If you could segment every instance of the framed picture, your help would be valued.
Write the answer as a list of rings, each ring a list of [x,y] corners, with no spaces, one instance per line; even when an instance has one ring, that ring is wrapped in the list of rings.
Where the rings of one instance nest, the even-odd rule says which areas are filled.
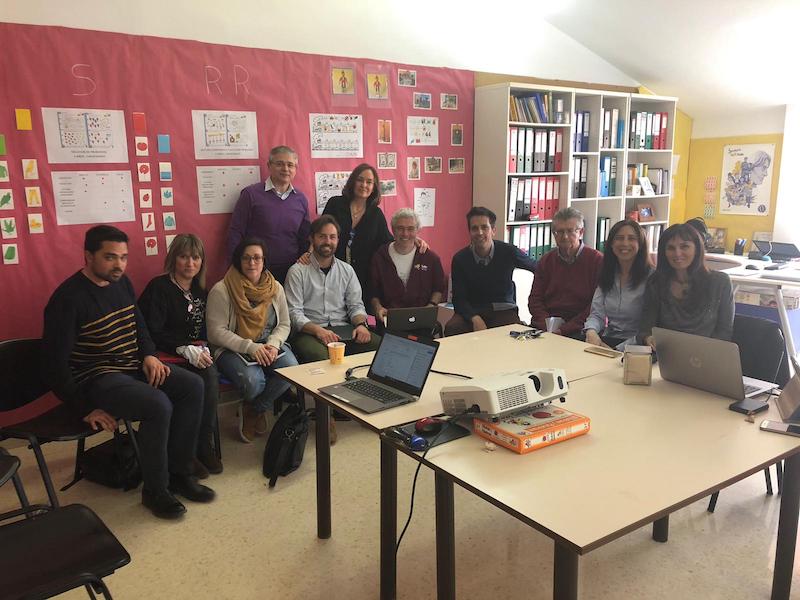
[[[465,158],[449,158],[448,161],[448,174],[456,174],[465,173]]]
[[[432,93],[414,92],[413,97],[413,107],[417,109],[430,110],[432,102]]]
[[[727,229],[725,228],[708,227],[708,232],[709,238],[707,244],[709,249],[724,249],[726,245],[726,241]]]
[[[638,214],[638,222],[647,222],[656,220],[655,211],[651,203],[636,203],[636,210]]]
[[[405,87],[416,87],[417,74],[415,70],[398,69],[397,74],[398,86]]]
[[[440,93],[440,108],[447,110],[458,110],[458,96],[455,94]]]
[[[463,146],[463,124],[451,124],[451,146]]]
[[[648,177],[639,177],[639,183],[644,196],[655,196],[655,192],[650,181]]]
[[[442,157],[425,157],[424,168],[424,173],[442,173]]]

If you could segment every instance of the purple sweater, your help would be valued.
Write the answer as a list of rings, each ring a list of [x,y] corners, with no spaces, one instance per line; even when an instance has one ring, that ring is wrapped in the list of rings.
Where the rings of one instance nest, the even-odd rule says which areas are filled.
[[[274,190],[265,191],[265,182],[259,182],[243,189],[232,215],[227,242],[227,257],[231,256],[237,244],[246,237],[251,236],[261,237],[266,243],[268,251],[267,261],[271,270],[276,267],[288,269],[309,246],[310,223],[307,197],[295,188],[285,200],[281,199]]]

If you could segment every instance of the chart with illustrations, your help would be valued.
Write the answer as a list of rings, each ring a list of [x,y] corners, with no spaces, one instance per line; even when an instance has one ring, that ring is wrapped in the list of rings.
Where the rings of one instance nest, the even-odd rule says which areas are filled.
[[[70,163],[119,163],[128,161],[128,156],[124,115],[122,110],[42,108],[42,113],[48,157],[48,162],[57,164]]]
[[[321,215],[329,199],[335,196],[341,195],[342,190],[351,172],[339,171],[341,172],[315,172],[315,178],[316,200],[317,215]]]
[[[311,152],[312,158],[363,158],[363,120],[362,115],[345,114],[322,114],[310,113],[309,118],[310,124]]]
[[[192,117],[196,159],[241,158],[258,158],[258,146],[256,112],[236,112],[192,110]]]

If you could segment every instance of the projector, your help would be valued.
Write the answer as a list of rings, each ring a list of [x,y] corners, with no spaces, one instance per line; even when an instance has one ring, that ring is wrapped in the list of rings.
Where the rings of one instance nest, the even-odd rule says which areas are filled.
[[[525,409],[534,409],[545,405],[557,398],[564,400],[568,390],[564,369],[543,368],[545,369],[528,370],[471,379],[463,384],[443,387],[440,391],[443,410],[447,415],[457,415],[471,410],[491,420]]]

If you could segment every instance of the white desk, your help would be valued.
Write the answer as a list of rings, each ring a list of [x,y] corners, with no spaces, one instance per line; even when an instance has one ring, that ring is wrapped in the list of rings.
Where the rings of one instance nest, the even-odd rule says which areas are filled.
[[[655,539],[666,541],[670,513],[765,468],[777,461],[786,458],[773,585],[773,600],[789,598],[794,557],[800,495],[800,438],[759,431],[758,424],[767,414],[758,415],[755,425],[745,421],[742,415],[728,410],[729,399],[664,381],[655,373],[652,387],[623,386],[621,368],[571,383],[566,408],[591,416],[591,431],[586,435],[521,456],[501,448],[485,453],[483,440],[474,435],[432,449],[423,462],[436,473],[438,599],[455,598],[453,482],[493,504],[554,540],[554,598],[574,600],[578,595],[579,556],[653,521]],[[394,598],[392,586],[395,565],[382,565],[382,598]],[[403,452],[420,461],[420,455],[400,447]],[[773,407],[768,417],[780,419]],[[383,446],[395,443],[383,437]],[[383,538],[382,547],[393,541]]]

